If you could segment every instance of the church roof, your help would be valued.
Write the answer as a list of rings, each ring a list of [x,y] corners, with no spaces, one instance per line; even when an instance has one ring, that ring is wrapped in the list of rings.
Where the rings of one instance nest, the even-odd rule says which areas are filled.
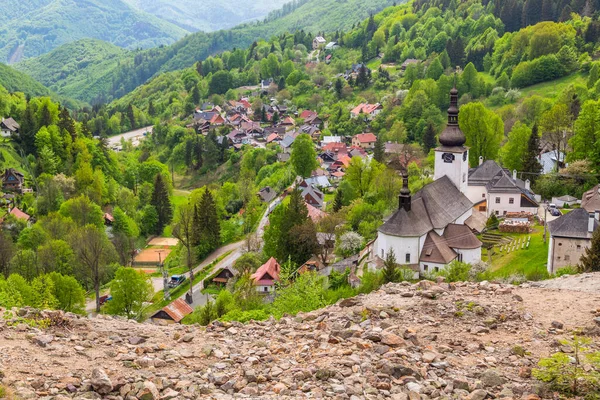
[[[502,169],[495,161],[491,160],[486,160],[480,165],[476,167],[469,170],[469,181],[468,179],[469,186],[484,186],[498,174]]]
[[[446,127],[439,136],[439,141],[442,146],[450,148],[455,147],[461,147],[465,144],[466,140],[464,133],[460,129],[458,122],[459,109],[458,106],[458,92],[455,87],[450,90],[450,105],[448,111],[448,122]]]
[[[430,262],[443,264],[447,264],[457,258],[457,254],[453,249],[449,247],[446,240],[440,236],[434,231],[428,233],[421,252],[420,261],[425,262]]]
[[[448,246],[455,249],[476,249],[482,246],[482,242],[475,236],[471,230],[467,225],[453,224],[449,224],[444,231],[443,236]]]
[[[433,229],[443,229],[449,224],[454,222],[462,215],[472,208],[472,204],[464,194],[460,192],[446,175],[425,186],[412,197],[410,211],[399,209],[379,228],[379,232],[395,236],[421,236]]]

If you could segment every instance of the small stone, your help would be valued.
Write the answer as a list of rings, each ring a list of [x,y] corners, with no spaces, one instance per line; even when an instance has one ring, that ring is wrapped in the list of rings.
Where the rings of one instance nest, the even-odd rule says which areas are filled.
[[[480,379],[484,386],[487,387],[494,387],[503,385],[506,381],[503,377],[499,375],[499,373],[494,370],[490,369],[488,369],[483,373],[481,374]]]
[[[596,325],[600,326],[600,317],[597,317],[593,319],[593,321]]]
[[[134,345],[136,345],[141,344],[146,342],[146,339],[141,337],[135,336],[134,337],[130,337],[128,340],[129,344]]]
[[[153,382],[149,381],[145,381],[142,389],[138,394],[137,396],[139,400],[155,400],[160,399],[160,394],[156,386]]]
[[[410,391],[418,393],[420,393],[422,389],[421,385],[415,382],[409,382],[406,384],[406,388]]]
[[[181,340],[186,343],[188,343],[192,341],[194,337],[195,336],[191,333],[188,333],[184,335]]]
[[[487,393],[485,390],[481,389],[477,389],[472,392],[467,396],[467,400],[483,400],[487,397]]]
[[[169,388],[165,391],[164,391],[161,397],[161,400],[169,400],[175,398],[179,396],[179,392],[176,391],[170,388]]]
[[[54,341],[54,336],[50,335],[38,335],[33,338],[34,343],[41,347],[47,347],[50,343]]]
[[[104,370],[100,368],[96,368],[92,370],[91,384],[94,391],[100,394],[106,394],[110,393],[113,389],[112,383],[110,379]]]
[[[399,336],[388,332],[384,332],[381,336],[381,343],[388,346],[392,347],[396,347],[405,346],[406,342]]]
[[[422,357],[423,362],[427,363],[431,363],[437,358],[437,354],[436,354],[432,352],[425,352]]]
[[[350,307],[355,306],[360,304],[360,300],[354,297],[350,298],[346,298],[339,302],[339,306],[342,307]]]
[[[562,322],[556,321],[552,321],[551,326],[556,329],[563,329],[564,325]]]

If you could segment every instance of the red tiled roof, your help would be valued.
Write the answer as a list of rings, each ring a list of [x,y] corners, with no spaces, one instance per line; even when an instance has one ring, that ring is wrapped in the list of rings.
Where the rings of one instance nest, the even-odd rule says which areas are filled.
[[[314,223],[316,223],[326,216],[327,216],[327,213],[307,203],[306,204],[308,210],[308,214],[311,219]]]
[[[377,138],[373,133],[363,133],[355,135],[355,138],[361,143],[369,143],[376,142]]]
[[[371,104],[366,103],[362,103],[357,106],[351,111],[352,114],[357,115],[361,113],[369,114],[377,109],[381,106],[379,103]]]
[[[255,283],[255,285],[264,285],[259,282],[268,281],[279,281],[280,266],[275,258],[271,257],[267,262],[257,269],[257,271],[253,274],[251,276]],[[263,278],[266,274],[270,275],[273,279],[272,280],[268,279],[264,280]]]
[[[335,161],[340,162],[346,167],[348,166],[351,159],[349,156],[342,154],[343,155],[339,155],[337,160]]]
[[[183,299],[179,298],[161,310],[166,313],[176,322],[180,322],[184,317],[193,312],[193,310],[190,305],[186,303]]]
[[[293,125],[295,124],[295,122],[293,118],[288,116],[289,117],[287,117],[283,120],[282,124]]]
[[[27,221],[31,218],[29,215],[19,209],[15,207],[10,212],[10,214],[14,215],[17,219],[23,219]]]
[[[300,114],[300,118],[305,119],[306,119],[311,116],[316,116],[317,114],[317,113],[311,110],[305,110]]]
[[[281,139],[277,133],[271,133],[267,138],[266,142],[269,143],[273,142],[275,140],[281,140]]]
[[[330,142],[332,143],[328,143],[324,146],[322,148],[323,151],[328,151],[340,153],[347,153],[347,147],[344,143]]]

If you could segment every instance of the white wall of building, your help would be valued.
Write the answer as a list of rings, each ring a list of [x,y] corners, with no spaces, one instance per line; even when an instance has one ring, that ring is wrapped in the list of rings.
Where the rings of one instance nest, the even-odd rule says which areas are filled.
[[[528,208],[520,206],[521,200],[521,193],[489,193],[488,196],[487,211],[488,209],[488,217],[493,212],[498,211],[498,215],[501,216],[508,212],[528,212],[537,213],[537,207],[528,207]],[[500,199],[500,203],[495,202],[498,197]],[[513,204],[510,204],[511,197],[513,200]]]
[[[458,254],[462,255],[462,262],[471,264],[473,263],[481,260],[481,248],[476,248],[478,249],[452,249]]]
[[[396,260],[398,264],[407,264],[406,259],[406,254],[410,254],[410,264],[417,264],[419,259],[420,252],[422,248],[424,240],[419,237],[398,237],[384,234],[380,232],[375,244],[375,249],[376,255],[383,259],[386,257],[390,248],[394,250]]]
[[[256,287],[257,292],[264,293],[269,293],[273,292],[275,287],[273,286],[259,286],[261,285],[257,286]]]
[[[549,274],[553,274],[555,271],[554,272],[553,259],[553,252],[554,240],[552,236],[550,236],[548,249],[547,264],[547,270]]]
[[[461,153],[452,153],[454,156],[454,160],[450,163],[445,162],[442,156],[447,151],[435,150],[434,180],[437,180],[445,175],[448,176],[458,189],[463,193],[467,193],[468,183],[468,151]],[[466,153],[466,157],[462,155]]]
[[[486,199],[486,192],[487,194],[486,186],[481,186],[469,185],[465,194],[468,199],[475,204],[481,201]]]
[[[434,263],[430,262],[420,262],[419,265],[421,274],[435,273],[443,270],[446,266],[445,264]]]

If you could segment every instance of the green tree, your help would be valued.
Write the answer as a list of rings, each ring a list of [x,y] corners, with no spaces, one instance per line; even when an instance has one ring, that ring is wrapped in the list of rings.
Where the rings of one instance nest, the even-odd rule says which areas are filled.
[[[233,87],[233,80],[230,72],[222,70],[212,75],[209,85],[209,94],[224,94]]]
[[[316,157],[316,152],[314,148],[314,144],[311,138],[308,134],[302,134],[297,137],[292,145],[292,152],[290,160],[293,167],[298,175],[305,178],[310,177],[312,172],[319,166]]]
[[[384,163],[385,151],[385,140],[384,142],[383,137],[381,134],[377,136],[377,140],[376,140],[373,152],[373,156],[376,161],[380,163]]]
[[[340,211],[343,206],[343,193],[341,188],[338,188],[336,191],[332,208],[334,213],[336,213]]]
[[[59,303],[54,295],[55,291],[54,281],[50,277],[49,275],[41,275],[32,280],[31,286],[33,294],[33,303],[31,306],[41,309],[54,309],[58,307]]]
[[[205,246],[206,251],[212,251],[220,245],[221,238],[220,237],[220,226],[216,204],[211,193],[206,186],[198,206],[198,224],[200,227],[200,233],[201,245]]]
[[[63,275],[57,272],[53,272],[48,275],[54,284],[54,296],[57,300],[59,309],[69,312],[78,313],[80,314],[85,312],[85,290],[73,276]]]
[[[519,171],[523,171],[524,163],[528,150],[528,144],[532,131],[528,126],[517,122],[513,127],[508,136],[508,141],[500,150],[500,157],[504,167],[509,169],[511,171],[515,170]]]
[[[437,146],[436,131],[435,125],[430,121],[429,121],[423,137],[423,150],[425,154],[429,154],[429,151]]]
[[[342,98],[343,92],[344,84],[341,78],[338,78],[335,82],[335,90],[337,98],[340,99]]]
[[[552,147],[557,160],[559,160],[561,154],[567,154],[568,143],[573,135],[573,125],[572,127],[573,118],[568,106],[562,103],[558,103],[543,114],[540,120],[540,127],[543,133],[543,137]]]
[[[154,291],[148,275],[141,271],[137,271],[133,268],[121,267],[116,272],[115,277],[110,284],[110,288],[112,300],[106,304],[106,310],[109,314],[118,315],[122,315],[128,318],[132,318],[139,317],[143,307],[143,303],[149,300]]]
[[[438,80],[441,75],[442,75],[444,71],[444,67],[443,67],[439,57],[436,57],[431,63],[427,69],[426,76],[426,78],[430,78],[436,80]]]
[[[527,145],[527,150],[523,158],[522,171],[530,173],[529,179],[532,183],[536,181],[538,175],[542,170],[542,166],[539,161],[538,157],[540,150],[540,138],[537,125],[534,125],[531,132]]]
[[[393,282],[398,282],[400,275],[393,248],[390,248],[387,253],[386,258],[384,262],[384,266],[382,270],[382,275],[384,283]]]
[[[587,85],[588,89],[592,89],[600,77],[600,69],[598,65],[598,63],[594,63],[591,69],[590,70],[587,82]]]
[[[150,203],[156,210],[158,218],[155,228],[155,232],[157,235],[161,235],[166,225],[170,223],[173,213],[168,187],[162,174],[158,173],[155,178],[154,187]]]
[[[197,207],[190,204],[179,206],[178,212],[178,216],[172,228],[172,235],[179,240],[181,244],[186,250],[186,263],[189,274],[189,296],[191,300],[193,295],[194,267],[194,254],[192,250],[194,243],[194,232],[200,232],[200,226],[199,222],[196,222],[196,216],[198,212]],[[201,241],[198,238],[198,243]]]
[[[583,271],[589,272],[592,271],[600,271],[600,229],[596,229],[592,236],[591,244],[590,247],[586,248],[584,255],[581,256],[580,261],[579,268]]]
[[[469,156],[469,161],[470,165],[478,165],[478,161],[480,156],[486,159],[493,160],[497,157],[499,148],[504,136],[504,125],[500,117],[492,111],[485,108],[482,103],[474,102],[462,106],[460,110],[459,126],[465,135],[466,139],[466,145],[470,147]]]
[[[61,205],[59,213],[65,217],[71,218],[75,222],[77,226],[85,226],[89,224],[93,225],[99,228],[104,225],[104,221],[102,209],[98,205],[94,203],[85,195],[81,195],[81,196],[68,200]]]

